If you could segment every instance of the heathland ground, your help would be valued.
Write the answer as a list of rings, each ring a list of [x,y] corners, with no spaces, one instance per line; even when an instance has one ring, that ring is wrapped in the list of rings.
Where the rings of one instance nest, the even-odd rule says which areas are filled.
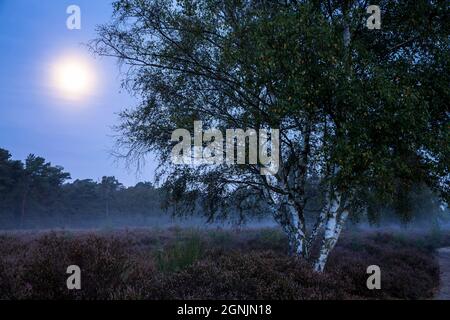
[[[450,233],[442,231],[425,232],[385,231],[347,231],[332,254],[324,274],[313,273],[307,262],[287,257],[287,242],[282,232],[275,228],[232,230],[215,229],[211,230],[174,228],[162,229],[37,232],[9,232],[0,234],[0,299],[420,299],[443,298],[438,288],[444,288],[440,282],[440,268],[437,248],[450,246]],[[68,265],[79,265],[82,271],[82,289],[78,291],[69,291],[66,286]],[[382,290],[367,290],[367,266],[376,264],[381,268]]]

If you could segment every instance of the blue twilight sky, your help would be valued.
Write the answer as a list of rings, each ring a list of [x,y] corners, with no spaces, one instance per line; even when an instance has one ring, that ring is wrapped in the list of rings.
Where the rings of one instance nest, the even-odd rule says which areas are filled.
[[[117,113],[124,108],[135,106],[136,102],[127,92],[120,89],[120,77],[117,65],[114,60],[94,58],[82,44],[87,42],[95,37],[95,27],[108,21],[112,14],[111,0],[0,0],[0,148],[8,149],[12,154],[14,159],[24,159],[30,152],[44,157],[53,164],[61,165],[72,174],[72,178],[79,179],[91,178],[97,180],[105,175],[113,175],[126,185],[132,185],[141,180],[150,180],[153,176],[154,164],[150,161],[139,175],[134,168],[127,169],[123,162],[118,162],[111,155],[114,143],[112,126],[118,123]],[[51,71],[56,62],[69,57],[76,57],[88,62],[89,68],[96,78],[95,90],[79,101],[68,99],[51,82]],[[81,8],[81,30],[68,30],[66,26],[67,15],[66,8],[73,3]]]

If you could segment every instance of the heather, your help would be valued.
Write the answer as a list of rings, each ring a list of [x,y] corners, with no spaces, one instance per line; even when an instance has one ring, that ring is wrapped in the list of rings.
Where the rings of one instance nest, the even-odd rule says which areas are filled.
[[[434,253],[435,247],[450,243],[450,235],[442,234],[408,233],[396,232],[370,232],[366,234],[356,231],[346,232],[331,256],[325,272],[321,274],[311,270],[309,261],[292,258],[285,254],[288,244],[282,232],[277,229],[237,230],[206,230],[171,228],[170,229],[106,231],[4,233],[0,237],[0,299],[226,299],[431,299],[439,285],[439,269]],[[80,266],[82,273],[82,291],[69,291],[66,287],[66,267],[74,264]],[[382,271],[382,290],[368,290],[366,286],[366,267],[372,264],[379,265]]]

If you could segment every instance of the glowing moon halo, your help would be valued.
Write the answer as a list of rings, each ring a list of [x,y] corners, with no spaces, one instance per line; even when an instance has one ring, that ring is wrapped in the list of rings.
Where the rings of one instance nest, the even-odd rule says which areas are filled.
[[[94,88],[94,74],[90,65],[86,62],[79,58],[73,57],[68,57],[55,62],[53,69],[53,81],[54,85],[60,92],[63,97],[73,99],[81,98],[91,92]]]

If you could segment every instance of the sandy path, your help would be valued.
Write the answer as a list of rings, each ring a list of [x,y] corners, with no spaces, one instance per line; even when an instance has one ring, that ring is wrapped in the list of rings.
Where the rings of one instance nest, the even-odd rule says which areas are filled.
[[[442,248],[438,250],[438,257],[440,268],[441,273],[440,286],[439,291],[435,299],[440,300],[450,300],[450,247],[446,248]]]

